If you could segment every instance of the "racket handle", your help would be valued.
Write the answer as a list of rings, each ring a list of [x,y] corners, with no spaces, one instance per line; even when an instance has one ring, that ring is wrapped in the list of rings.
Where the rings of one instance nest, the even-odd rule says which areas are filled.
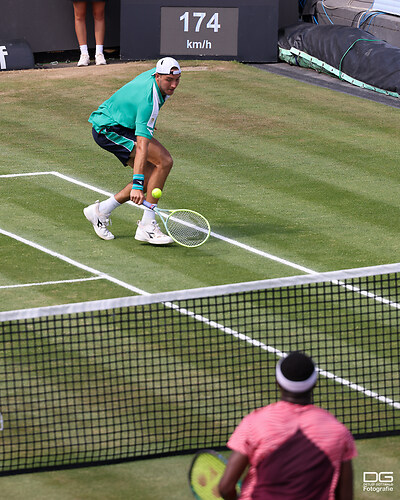
[[[144,206],[152,210],[154,210],[155,206],[156,206],[155,204],[151,204],[151,203],[145,200],[142,202],[143,206]]]

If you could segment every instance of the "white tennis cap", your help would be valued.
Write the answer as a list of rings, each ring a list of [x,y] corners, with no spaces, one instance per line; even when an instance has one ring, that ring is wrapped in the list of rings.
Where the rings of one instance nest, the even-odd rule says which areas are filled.
[[[168,57],[164,57],[157,62],[156,69],[155,73],[166,75],[167,74],[171,74],[176,75],[181,74],[181,69],[179,63],[174,58]],[[172,68],[176,68],[173,71]]]

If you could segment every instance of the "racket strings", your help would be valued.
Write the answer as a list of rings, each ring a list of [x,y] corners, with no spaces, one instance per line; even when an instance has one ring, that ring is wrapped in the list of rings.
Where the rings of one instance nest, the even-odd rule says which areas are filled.
[[[208,238],[210,233],[210,227],[208,222],[202,215],[195,212],[183,210],[177,210],[170,215],[166,223],[168,232],[169,232],[172,238],[186,246],[193,247],[198,246],[205,242]]]
[[[218,489],[218,485],[225,469],[225,463],[214,455],[207,453],[202,453],[196,458],[191,471],[190,476],[192,490],[197,498],[203,500],[212,500],[221,499]]]

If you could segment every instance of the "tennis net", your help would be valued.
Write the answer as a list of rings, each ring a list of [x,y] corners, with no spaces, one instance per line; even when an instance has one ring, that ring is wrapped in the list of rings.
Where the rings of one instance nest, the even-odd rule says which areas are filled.
[[[312,356],[318,366],[319,380],[314,393],[314,403],[332,412],[359,438],[400,434],[399,297],[400,264],[294,277],[151,295],[0,313],[0,375],[2,424],[0,458],[0,475],[23,472],[89,465],[192,452],[200,448],[222,448],[242,417],[253,409],[278,400],[274,372],[277,359],[290,351],[301,350]]]

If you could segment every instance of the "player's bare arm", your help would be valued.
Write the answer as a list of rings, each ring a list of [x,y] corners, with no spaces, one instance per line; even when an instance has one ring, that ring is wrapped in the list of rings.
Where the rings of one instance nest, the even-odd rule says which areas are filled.
[[[335,494],[335,500],[353,500],[353,477],[352,460],[347,460],[349,461],[342,462],[339,479],[336,489]]]
[[[233,451],[229,459],[223,476],[219,484],[219,490],[220,494],[224,500],[237,500],[236,485],[247,466],[249,462],[247,456],[240,453],[236,451]]]

